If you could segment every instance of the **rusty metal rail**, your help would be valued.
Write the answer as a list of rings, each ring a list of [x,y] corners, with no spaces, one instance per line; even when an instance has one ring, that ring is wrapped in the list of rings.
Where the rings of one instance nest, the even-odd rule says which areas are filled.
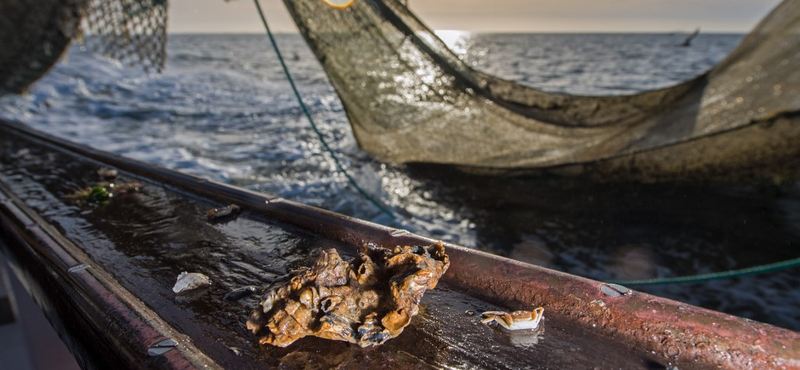
[[[172,327],[125,289],[100,267],[95,265],[79,248],[68,240],[0,184],[0,248],[10,261],[14,272],[37,303],[45,312],[49,320],[78,361],[82,369],[162,369],[167,370],[222,369],[191,344],[191,340]]]

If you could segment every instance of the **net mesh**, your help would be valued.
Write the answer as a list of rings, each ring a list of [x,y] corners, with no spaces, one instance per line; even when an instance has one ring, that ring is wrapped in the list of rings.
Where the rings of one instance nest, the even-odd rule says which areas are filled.
[[[306,39],[321,62],[342,101],[360,146],[378,160],[390,162],[417,162],[456,165],[472,171],[508,173],[545,170],[565,174],[589,174],[601,178],[652,181],[671,179],[760,173],[770,175],[777,173],[774,164],[797,161],[799,148],[794,139],[800,136],[797,113],[800,108],[800,2],[788,0],[775,9],[728,58],[704,75],[673,87],[629,96],[595,97],[548,93],[474,71],[447,48],[444,43],[398,0],[358,0],[348,9],[336,9],[315,0],[283,0]]]
[[[149,71],[160,71],[165,63],[167,8],[167,0],[2,0],[0,4],[0,39],[2,43],[0,50],[0,95],[10,93],[22,93],[31,84],[41,77],[58,61],[73,39],[83,34],[85,42],[95,51],[127,65],[138,65]]]
[[[130,66],[140,66],[147,71],[161,71],[165,65],[166,55],[167,0],[87,0],[83,11],[85,43],[96,52]]]

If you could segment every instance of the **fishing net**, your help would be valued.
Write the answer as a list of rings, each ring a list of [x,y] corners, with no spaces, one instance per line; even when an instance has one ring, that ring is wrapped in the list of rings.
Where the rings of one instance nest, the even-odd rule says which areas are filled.
[[[0,4],[0,95],[7,93],[21,93],[33,82],[46,73],[59,58],[77,32],[80,19],[79,8],[82,0],[2,0]]]
[[[705,74],[674,87],[628,96],[594,97],[548,93],[484,74],[469,67],[398,0],[357,0],[347,9],[336,9],[316,0],[284,0],[296,23],[326,71],[340,97],[360,146],[378,160],[389,162],[417,162],[455,165],[470,171],[497,173],[544,171],[565,174],[588,174],[597,178],[648,181],[742,174],[776,176],[786,171],[786,161],[796,163],[800,149],[794,138],[800,137],[797,112],[800,107],[800,2],[788,0],[772,12],[729,57]]]
[[[83,13],[85,41],[93,50],[105,56],[131,66],[141,66],[144,70],[161,72],[165,64],[166,52],[167,0],[88,0]]]
[[[8,93],[21,93],[32,83],[45,74],[60,58],[72,40],[82,35],[87,45],[98,53],[130,65],[139,65],[148,71],[160,71],[165,63],[167,0],[2,0],[0,4],[0,38],[2,42],[0,50],[0,95]]]

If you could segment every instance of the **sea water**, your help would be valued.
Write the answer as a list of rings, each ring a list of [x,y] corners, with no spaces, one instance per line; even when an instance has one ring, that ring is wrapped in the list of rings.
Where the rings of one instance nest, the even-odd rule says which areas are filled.
[[[485,179],[458,175],[438,177],[404,166],[376,162],[359,149],[336,94],[320,66],[299,35],[278,35],[278,41],[303,97],[328,144],[360,185],[398,216],[393,220],[363,198],[340,173],[303,115],[265,35],[172,35],[169,39],[167,68],[160,76],[125,67],[74,46],[64,60],[22,97],[0,97],[0,118],[17,121],[76,142],[197,175],[365,219],[587,277],[619,280],[689,275],[734,269],[796,257],[800,238],[800,197],[795,190],[709,189],[694,186],[640,185],[589,187],[562,186],[528,180]],[[699,35],[690,47],[677,47],[686,35],[674,34],[475,34],[447,32],[441,36],[471,67],[550,92],[590,95],[618,95],[666,87],[698,75],[725,57],[742,39],[742,35]],[[689,285],[641,288],[649,292],[799,330],[800,280],[795,270],[778,273]]]

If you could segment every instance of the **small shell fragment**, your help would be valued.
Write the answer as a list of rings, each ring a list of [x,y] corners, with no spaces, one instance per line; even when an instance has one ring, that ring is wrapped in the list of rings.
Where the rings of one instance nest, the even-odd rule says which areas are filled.
[[[189,273],[184,271],[179,274],[177,278],[176,283],[172,289],[174,293],[179,294],[192,290],[207,286],[210,286],[212,282],[209,277],[203,274],[199,273]]]
[[[117,177],[118,176],[118,172],[116,169],[104,167],[101,167],[101,168],[97,170],[97,174],[101,177],[105,179],[113,179]]]

